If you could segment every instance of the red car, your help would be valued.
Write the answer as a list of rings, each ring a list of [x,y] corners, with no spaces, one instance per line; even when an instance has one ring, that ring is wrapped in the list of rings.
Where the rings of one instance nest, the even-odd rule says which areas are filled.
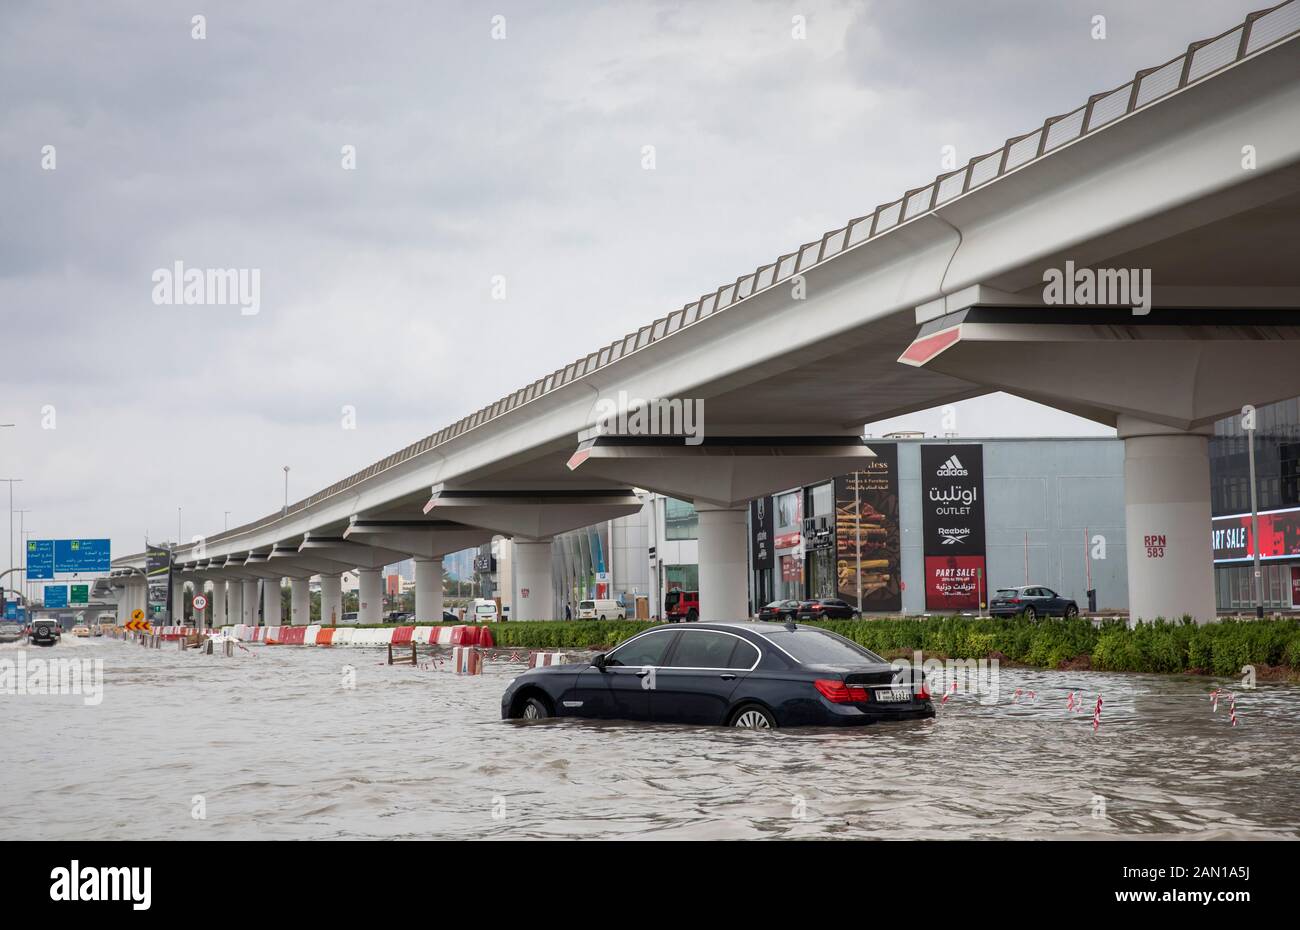
[[[669,622],[687,621],[692,622],[699,620],[699,591],[671,590],[665,595],[665,619]]]

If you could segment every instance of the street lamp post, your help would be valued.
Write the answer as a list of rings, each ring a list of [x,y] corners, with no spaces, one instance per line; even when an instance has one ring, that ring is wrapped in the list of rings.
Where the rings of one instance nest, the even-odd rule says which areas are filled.
[[[288,484],[290,467],[286,465],[282,467],[285,475],[284,492],[284,504],[283,515],[287,516],[288,498]]]
[[[13,487],[14,483],[23,481],[23,479],[15,478],[0,478],[0,481],[8,482],[9,486],[9,538],[8,542],[10,567],[14,567],[14,539],[13,516],[14,512],[13,505]]]

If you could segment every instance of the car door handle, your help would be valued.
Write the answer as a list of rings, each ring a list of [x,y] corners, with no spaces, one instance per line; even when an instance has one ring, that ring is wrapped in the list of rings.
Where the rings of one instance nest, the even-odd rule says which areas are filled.
[[[650,674],[650,670],[646,669],[635,672],[636,677],[643,678]]]
[[[720,675],[721,680],[734,680],[737,676],[731,673],[725,673]]]

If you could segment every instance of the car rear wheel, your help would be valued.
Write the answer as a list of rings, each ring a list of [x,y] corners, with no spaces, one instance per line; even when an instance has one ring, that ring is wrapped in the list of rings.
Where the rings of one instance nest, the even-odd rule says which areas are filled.
[[[1036,619],[1036,610],[1032,607],[1026,607],[1024,610],[1023,615],[1026,619],[1031,621]]]
[[[747,704],[739,708],[732,717],[731,726],[736,728],[749,729],[776,729],[776,723],[771,714],[764,708],[755,704]]]
[[[543,701],[536,697],[529,697],[525,702],[521,710],[521,718],[527,720],[533,720],[544,719],[551,716],[549,709]]]

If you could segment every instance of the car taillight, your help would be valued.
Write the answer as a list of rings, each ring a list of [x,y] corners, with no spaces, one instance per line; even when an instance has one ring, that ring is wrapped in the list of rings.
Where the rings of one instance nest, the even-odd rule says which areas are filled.
[[[930,694],[925,684],[922,683],[917,686],[915,693],[915,700],[930,700]]]
[[[820,611],[823,609],[823,605],[817,604],[813,604],[810,610],[816,611]]]
[[[834,703],[857,703],[866,702],[869,698],[866,688],[846,685],[842,680],[824,679],[814,680],[814,685],[819,692],[830,701]]]
[[[1021,599],[1017,597],[1009,600],[1009,603],[1014,604],[1021,604]]]

